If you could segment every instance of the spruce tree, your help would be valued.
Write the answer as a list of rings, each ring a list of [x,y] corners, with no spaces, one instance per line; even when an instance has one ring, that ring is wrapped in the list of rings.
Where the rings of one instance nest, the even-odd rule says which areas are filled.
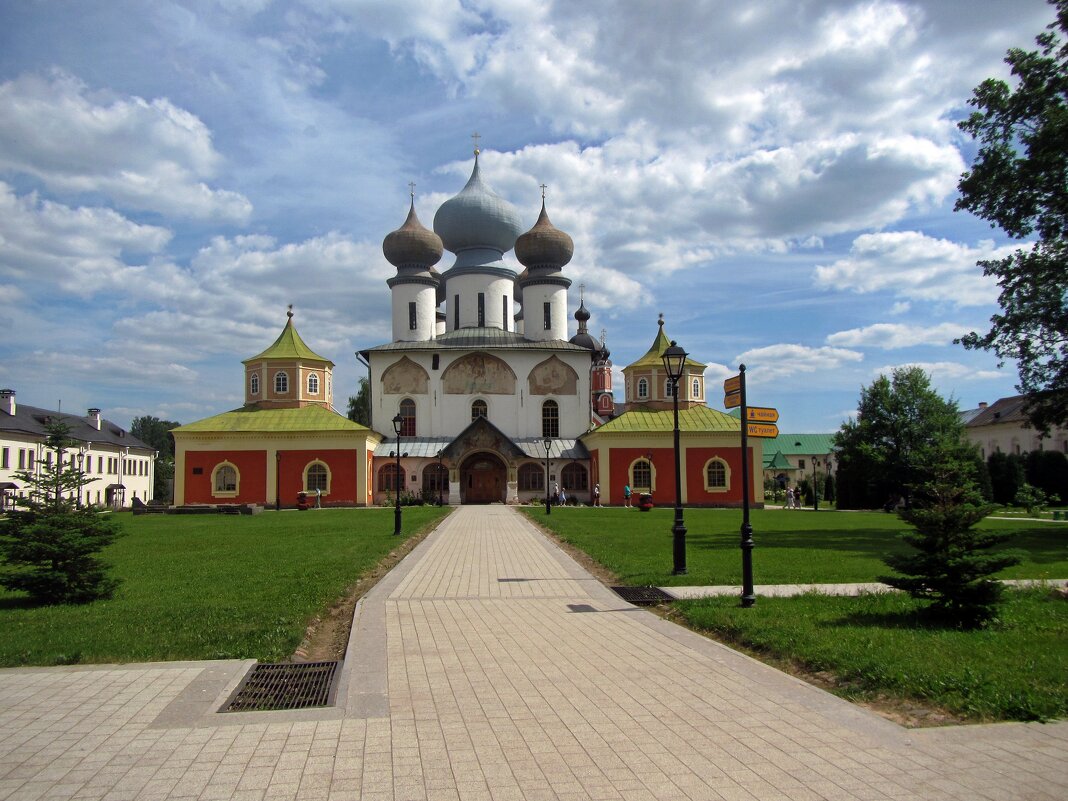
[[[907,554],[886,556],[883,561],[900,575],[880,577],[880,581],[907,592],[914,598],[931,601],[929,610],[937,619],[962,627],[980,626],[994,617],[1003,586],[990,576],[1020,560],[1011,552],[990,553],[989,549],[1007,540],[1010,534],[975,531],[975,527],[993,508],[984,503],[977,486],[975,447],[958,439],[943,436],[917,453],[915,482],[912,486],[912,506],[898,514],[916,530],[904,533],[901,537],[916,550]]]
[[[108,576],[107,567],[96,555],[117,537],[119,532],[111,516],[80,506],[79,497],[82,487],[91,481],[65,456],[74,444],[69,437],[69,430],[63,423],[53,423],[49,428],[45,445],[56,459],[40,462],[38,471],[19,471],[15,475],[29,490],[27,497],[16,498],[16,504],[22,508],[11,513],[0,525],[0,559],[6,564],[0,582],[6,589],[26,592],[32,600],[42,604],[83,603],[111,596],[119,582]]]

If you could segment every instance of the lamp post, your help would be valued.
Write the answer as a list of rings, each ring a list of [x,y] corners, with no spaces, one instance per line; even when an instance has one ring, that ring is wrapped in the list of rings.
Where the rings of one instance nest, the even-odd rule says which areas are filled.
[[[443,504],[443,479],[442,475],[443,471],[442,454],[442,450],[438,449],[437,456],[439,468],[437,479],[438,487],[438,505],[440,508]]]
[[[551,515],[551,508],[549,484],[550,474],[549,476],[550,464],[549,459],[552,440],[550,437],[544,437],[543,442],[546,453],[545,485],[546,497],[546,514]]]
[[[403,474],[401,468],[401,434],[403,419],[399,413],[392,420],[394,429],[397,439],[395,483],[396,496],[395,503],[395,518],[394,535],[400,535],[402,514],[400,496],[400,489],[403,478]]]
[[[679,382],[683,373],[687,352],[673,340],[663,354],[662,359],[665,370],[670,378],[673,398],[674,424],[673,428],[674,445],[675,487],[676,492],[674,524],[672,528],[673,536],[673,575],[687,574],[685,542],[686,529],[683,524],[680,452],[679,407],[678,397],[679,393]]]
[[[813,499],[814,505],[814,511],[818,511],[819,492],[818,487],[816,470],[818,463],[818,459],[814,456],[812,459],[812,473],[813,477],[812,484]]]

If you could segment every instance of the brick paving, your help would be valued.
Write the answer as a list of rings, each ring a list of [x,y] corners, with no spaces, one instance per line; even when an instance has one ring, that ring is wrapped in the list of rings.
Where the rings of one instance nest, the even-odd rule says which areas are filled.
[[[1068,799],[1068,722],[908,730],[623,602],[593,579],[511,508],[461,507],[359,603],[335,707],[320,710],[226,714],[216,713],[252,663],[238,661],[0,670],[0,799],[103,799],[134,801],[162,799],[367,799],[371,801],[703,800],[766,799]]]

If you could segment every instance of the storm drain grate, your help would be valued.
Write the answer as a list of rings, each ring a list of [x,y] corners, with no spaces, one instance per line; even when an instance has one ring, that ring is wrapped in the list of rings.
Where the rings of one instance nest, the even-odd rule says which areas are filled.
[[[619,586],[610,588],[625,601],[638,606],[651,606],[676,600],[673,596],[656,587],[638,587]]]
[[[221,711],[232,712],[290,710],[329,706],[332,700],[332,693],[340,662],[336,661],[325,662],[260,664],[255,665]]]

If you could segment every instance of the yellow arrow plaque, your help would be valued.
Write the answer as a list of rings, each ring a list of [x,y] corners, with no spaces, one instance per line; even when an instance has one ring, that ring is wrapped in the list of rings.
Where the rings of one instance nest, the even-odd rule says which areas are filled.
[[[727,394],[738,392],[741,390],[741,376],[739,375],[729,378],[724,381],[724,392]]]
[[[778,436],[779,432],[777,425],[761,423],[753,423],[751,422],[747,424],[747,433],[749,437],[764,438],[773,438]]]
[[[774,423],[778,421],[779,415],[777,409],[765,407],[753,407],[751,406],[747,408],[747,420],[751,422]]]
[[[724,407],[728,409],[739,407],[741,404],[741,392],[735,392],[725,395],[724,401]]]

